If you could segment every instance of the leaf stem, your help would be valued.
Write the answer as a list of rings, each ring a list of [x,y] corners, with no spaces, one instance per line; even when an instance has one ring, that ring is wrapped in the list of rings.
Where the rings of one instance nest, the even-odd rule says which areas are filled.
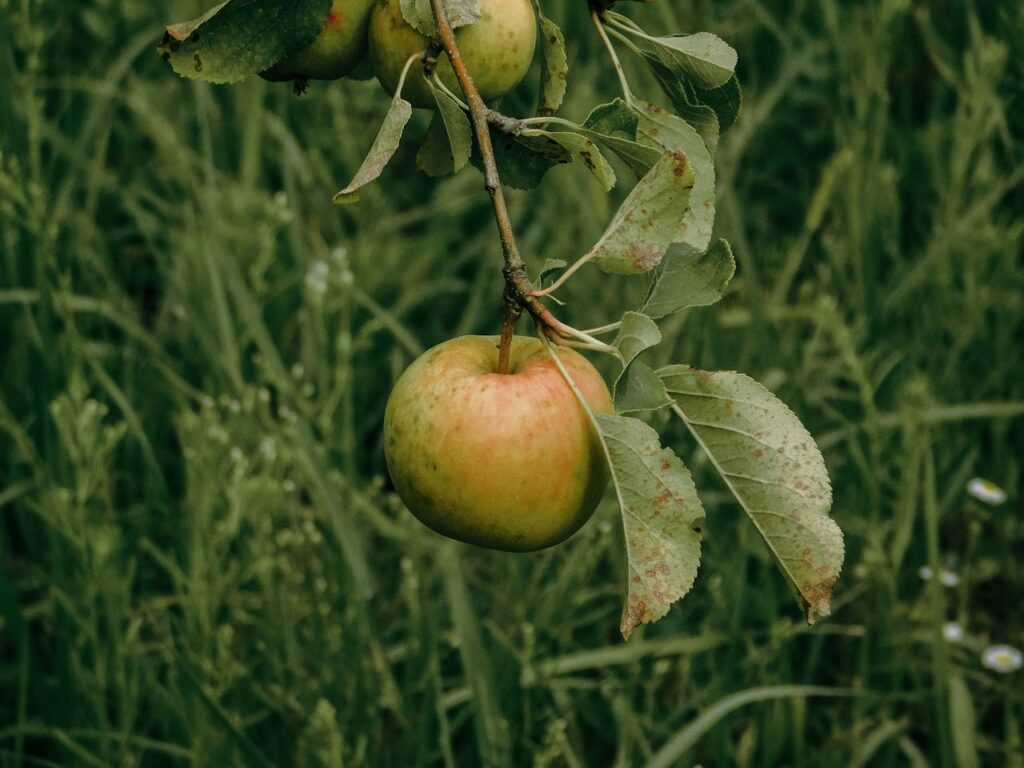
[[[603,23],[601,14],[595,10],[591,10],[591,18],[593,23],[609,54],[620,83],[623,93],[623,98],[628,106],[633,107],[633,98],[623,68],[605,29]]]

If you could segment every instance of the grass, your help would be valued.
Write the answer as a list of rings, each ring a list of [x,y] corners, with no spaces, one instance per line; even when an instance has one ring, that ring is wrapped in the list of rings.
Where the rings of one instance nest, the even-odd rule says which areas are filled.
[[[415,522],[388,488],[379,438],[383,406],[392,381],[418,351],[456,334],[498,329],[501,255],[480,178],[473,170],[439,183],[414,174],[414,142],[358,206],[332,208],[330,198],[356,168],[387,103],[374,83],[315,84],[305,99],[258,80],[228,89],[178,81],[154,54],[161,23],[201,11],[200,2],[0,0],[0,625],[0,765],[595,766],[1023,766],[1021,673],[1000,676],[981,668],[979,651],[990,642],[1024,646],[1021,496],[1024,339],[1024,67],[1015,49],[1024,34],[1024,11],[1007,2],[667,1],[624,9],[652,31],[715,30],[739,49],[746,111],[719,149],[719,233],[733,243],[740,269],[723,304],[672,318],[653,360],[741,370],[766,382],[799,413],[825,449],[848,551],[832,618],[808,629],[757,536],[676,424],[657,424],[694,471],[709,511],[704,561],[695,590],[664,619],[624,644],[616,634],[625,564],[612,500],[564,547],[513,557],[446,543]],[[599,234],[616,205],[579,169],[556,168],[537,193],[511,195],[513,219],[529,262],[573,257]],[[616,95],[617,82],[577,0],[543,0],[567,33],[573,70],[568,117]],[[564,315],[580,328],[607,322],[635,303],[644,285],[585,270],[570,283]],[[1009,504],[988,508],[964,495],[971,476],[989,477],[1011,492]],[[959,574],[955,588],[917,576],[922,565]],[[626,55],[637,89],[655,97],[653,85]],[[949,620],[966,629],[964,643],[942,641]]]

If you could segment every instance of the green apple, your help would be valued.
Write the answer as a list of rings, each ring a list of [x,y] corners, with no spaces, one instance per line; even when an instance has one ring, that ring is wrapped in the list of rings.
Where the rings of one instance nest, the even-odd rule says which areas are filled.
[[[419,520],[442,535],[479,546],[517,552],[538,550],[565,541],[590,518],[610,478],[603,449],[586,413],[539,339],[513,338],[508,374],[498,373],[498,337],[464,336],[444,342],[423,354],[401,375],[388,400],[384,424],[385,455],[389,472],[400,497]],[[602,377],[584,357],[570,349],[559,349],[559,356],[594,412],[612,412],[612,401]]]
[[[458,28],[455,34],[463,58],[475,85],[485,100],[498,98],[516,86],[527,73],[536,47],[537,23],[532,0],[482,0],[480,22]],[[400,0],[378,0],[370,21],[369,41],[370,57],[379,81],[389,93],[394,93],[406,63],[412,55],[427,48],[430,41],[406,22],[401,12]],[[434,108],[435,103],[421,69],[415,66],[410,72],[403,89],[403,96],[416,107]],[[435,72],[449,89],[460,96],[462,91],[446,54],[441,53]]]
[[[367,51],[367,30],[370,16],[375,0],[334,0],[325,26],[316,39],[309,46],[289,55],[261,74],[268,80],[281,81],[301,79],[334,80],[349,74],[365,58]]]

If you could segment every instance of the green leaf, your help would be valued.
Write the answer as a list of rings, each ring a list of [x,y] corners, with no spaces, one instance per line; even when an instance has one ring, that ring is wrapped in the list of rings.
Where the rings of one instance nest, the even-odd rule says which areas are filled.
[[[522,137],[545,137],[557,143],[571,154],[573,158],[581,162],[598,180],[607,192],[615,186],[616,176],[613,170],[596,145],[592,140],[578,133],[569,131],[551,131],[540,129],[527,129],[522,131]]]
[[[358,190],[379,177],[399,146],[404,129],[412,114],[412,105],[396,93],[374,142],[370,150],[351,182],[333,197],[334,204],[344,204],[359,201]]]
[[[605,272],[620,274],[636,274],[650,271],[660,263],[669,246],[676,237],[680,221],[686,214],[694,181],[693,173],[687,156],[680,152],[665,152],[659,161],[637,184],[620,207],[603,235],[585,258],[592,260]]]
[[[503,184],[519,190],[529,190],[536,187],[550,168],[556,165],[572,162],[573,156],[556,142],[544,136],[515,136],[492,128],[491,135],[496,161]],[[474,141],[471,161],[475,167],[482,170],[482,162],[478,147]]]
[[[612,14],[616,28],[641,40],[668,69],[678,76],[686,78],[698,88],[709,89],[720,87],[729,81],[734,75],[738,59],[736,51],[722,39],[708,32],[700,32],[695,34],[654,37],[645,34],[634,25],[620,22],[624,17]]]
[[[720,300],[727,285],[735,272],[735,263],[729,242],[720,238],[703,255],[698,255],[684,248],[673,246],[669,250],[656,273],[646,300],[640,311],[651,318],[658,319],[690,307],[707,306]]]
[[[538,2],[534,0],[534,6],[539,21],[542,58],[542,75],[540,96],[537,114],[545,116],[554,114],[562,104],[567,90],[568,70],[569,72],[564,36],[558,25],[543,15]]]
[[[412,27],[426,37],[433,38],[437,36],[435,24],[430,0],[400,0],[400,9],[403,17]],[[442,0],[447,17],[453,29],[478,22],[481,18],[481,0]]]
[[[548,258],[545,261],[535,283],[540,287],[543,287],[546,278],[556,272],[560,271],[568,266],[568,262],[562,259],[554,259]]]
[[[757,528],[799,598],[809,623],[830,613],[830,599],[844,559],[843,534],[828,514],[833,498],[824,459],[811,436],[790,409],[752,378],[733,372],[704,372],[684,366],[670,366],[658,372],[676,403],[672,407],[702,447],[729,488]]]
[[[715,215],[715,168],[707,147],[695,129],[680,118],[653,104],[637,100],[637,140],[673,152],[684,152],[690,161],[695,179],[689,209],[679,225],[673,241],[681,244],[696,253],[704,253],[710,245]]]
[[[417,155],[417,167],[433,178],[459,172],[469,161],[472,151],[472,131],[469,121],[458,102],[445,89],[436,86],[431,77],[428,81],[437,106],[437,111],[434,116],[424,141]]]
[[[594,414],[594,420],[606,450],[614,486],[620,503],[625,534],[629,574],[627,601],[624,606],[620,628],[625,639],[641,624],[658,620],[666,614],[670,606],[692,588],[699,567],[702,530],[705,516],[690,474],[682,462],[671,450],[662,448],[657,433],[638,419],[608,414]]]
[[[619,135],[624,138],[632,139],[636,136],[637,124],[637,114],[623,99],[617,98],[611,102],[599,105],[592,110],[582,126],[598,133],[609,135]]]
[[[733,76],[727,83],[720,87],[707,90],[696,90],[695,95],[698,101],[707,105],[713,109],[718,116],[720,132],[723,133],[733,126],[737,119],[742,107],[742,91],[737,77]]]
[[[615,411],[621,415],[659,410],[672,404],[673,400],[668,394],[662,381],[658,374],[641,360],[635,360],[625,371],[616,384],[614,395]]]
[[[695,128],[700,135],[712,156],[717,148],[720,131],[719,117],[712,107],[700,103],[695,94],[693,89],[685,79],[680,78],[651,53],[642,50],[641,54],[665,93],[671,101],[677,115]]]
[[[289,54],[310,44],[324,27],[331,7],[331,0],[228,0],[193,21],[169,25],[158,51],[178,75],[191,79],[199,79],[213,83],[232,83],[265,70]]]
[[[639,354],[661,342],[663,336],[656,323],[648,316],[635,312],[626,312],[622,319],[618,335],[612,345],[617,348],[622,356],[623,368],[628,367],[636,358]]]

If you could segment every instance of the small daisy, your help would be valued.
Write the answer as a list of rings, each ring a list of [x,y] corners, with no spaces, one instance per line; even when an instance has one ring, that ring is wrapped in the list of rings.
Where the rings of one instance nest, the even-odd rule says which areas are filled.
[[[928,566],[923,566],[918,569],[918,574],[921,579],[925,581],[929,581],[934,577],[934,573],[933,569]]]
[[[958,586],[960,583],[960,579],[959,575],[952,571],[947,569],[945,569],[940,572],[939,579],[941,584],[946,587],[952,588]]]
[[[980,478],[973,478],[968,482],[967,489],[968,494],[978,500],[994,506],[1003,504],[1007,499],[1007,493],[1001,488],[990,481]]]
[[[981,658],[983,666],[993,671],[1001,673],[1009,673],[1019,670],[1024,664],[1024,655],[1018,648],[1003,644],[989,647],[984,650]]]
[[[945,641],[952,643],[959,643],[963,641],[965,637],[964,629],[958,624],[954,622],[947,622],[942,629],[942,634]]]

